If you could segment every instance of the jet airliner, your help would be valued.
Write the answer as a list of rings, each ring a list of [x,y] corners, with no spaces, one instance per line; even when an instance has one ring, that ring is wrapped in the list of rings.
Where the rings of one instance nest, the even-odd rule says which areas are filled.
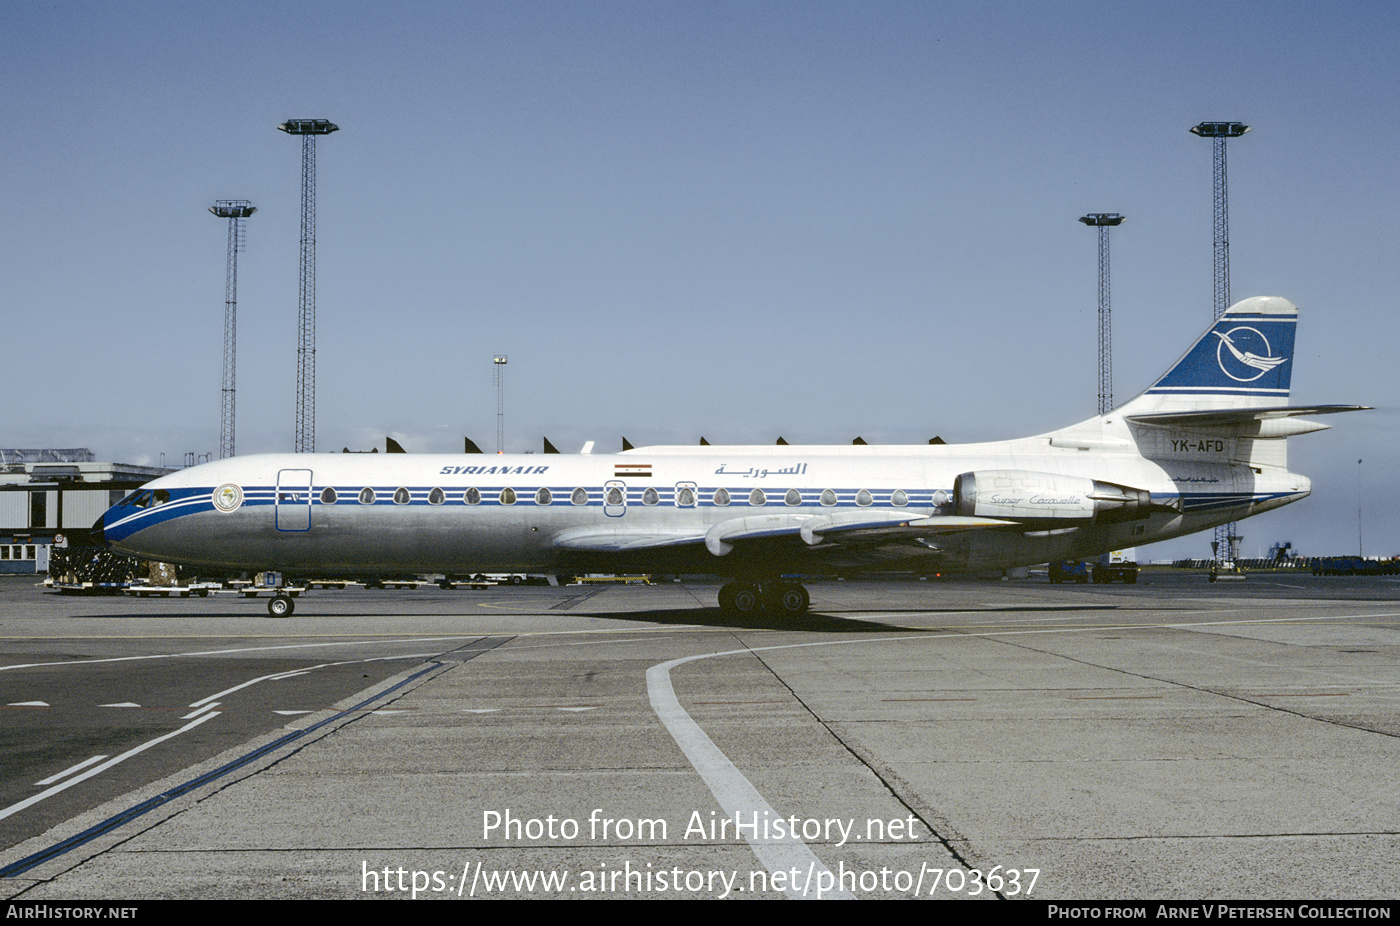
[[[726,576],[718,601],[726,611],[800,614],[809,608],[809,593],[794,577],[876,570],[983,571],[1093,556],[1207,529],[1288,504],[1310,494],[1309,478],[1287,470],[1286,438],[1329,427],[1304,418],[1363,406],[1288,406],[1297,308],[1282,297],[1253,297],[1231,306],[1160,379],[1139,395],[1110,412],[1063,429],[1023,439],[966,445],[898,446],[650,446],[611,455],[265,455],[228,458],[161,477],[111,507],[95,526],[114,550],[218,573],[271,571],[299,579],[491,572],[686,572]],[[284,592],[270,600],[271,614],[289,615],[294,603]]]

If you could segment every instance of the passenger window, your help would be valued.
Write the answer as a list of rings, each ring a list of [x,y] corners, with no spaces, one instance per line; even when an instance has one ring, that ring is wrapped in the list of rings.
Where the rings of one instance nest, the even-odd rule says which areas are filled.
[[[329,486],[324,488],[320,496],[321,503],[325,505],[335,505],[338,499],[334,488]]]
[[[904,490],[895,490],[891,497],[891,504],[898,507],[903,507],[908,505],[908,497]]]
[[[396,505],[406,505],[410,503],[411,497],[409,491],[404,487],[399,487],[394,491],[393,500]]]
[[[785,504],[789,506],[799,506],[802,502],[802,497],[800,491],[796,489],[789,489],[785,495]]]
[[[606,504],[610,506],[619,506],[624,504],[624,496],[621,489],[616,486],[612,486],[607,489],[605,498]]]
[[[516,494],[513,488],[507,487],[502,489],[499,495],[499,501],[501,505],[513,505],[516,501]]]
[[[580,506],[588,504],[588,493],[586,489],[579,487],[574,489],[571,495],[571,504]]]
[[[445,493],[441,488],[435,487],[429,491],[428,499],[429,505],[442,505],[445,501]]]
[[[647,506],[656,506],[659,502],[659,494],[656,489],[649,487],[643,492],[642,499],[643,504]]]
[[[873,502],[873,496],[868,490],[862,489],[856,494],[856,503],[860,506],[870,506]]]
[[[820,501],[822,505],[828,507],[836,505],[838,500],[836,493],[830,489],[826,489],[821,494]]]
[[[373,489],[369,487],[365,487],[360,491],[358,499],[360,504],[367,505],[371,505],[375,503],[376,495]]]
[[[472,487],[464,491],[463,500],[466,505],[478,505],[481,501],[481,494],[478,488]]]
[[[713,498],[713,505],[720,507],[728,506],[730,503],[730,496],[727,490],[723,488],[720,488],[715,491]]]
[[[552,494],[549,489],[545,487],[540,487],[535,494],[535,503],[538,505],[549,505],[552,501]]]
[[[766,505],[766,498],[764,492],[760,489],[755,488],[749,495],[749,504],[754,507],[760,507]]]
[[[682,486],[677,491],[675,498],[675,503],[677,507],[693,507],[696,502],[696,498],[694,489],[688,486]]]

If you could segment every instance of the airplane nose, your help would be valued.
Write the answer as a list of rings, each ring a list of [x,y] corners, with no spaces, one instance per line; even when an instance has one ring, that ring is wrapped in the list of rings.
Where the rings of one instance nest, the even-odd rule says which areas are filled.
[[[95,521],[90,530],[90,544],[105,547],[107,546],[104,523],[105,519],[105,513]]]

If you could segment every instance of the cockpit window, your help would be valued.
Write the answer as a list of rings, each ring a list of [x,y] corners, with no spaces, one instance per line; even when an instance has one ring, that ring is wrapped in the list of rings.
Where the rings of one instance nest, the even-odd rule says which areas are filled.
[[[149,507],[153,493],[149,490],[138,490],[130,495],[120,503],[120,506],[125,507],[144,508]]]

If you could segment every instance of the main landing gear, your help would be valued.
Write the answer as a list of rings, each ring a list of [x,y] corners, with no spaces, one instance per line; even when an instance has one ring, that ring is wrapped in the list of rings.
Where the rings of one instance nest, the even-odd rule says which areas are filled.
[[[736,581],[723,585],[718,594],[719,605],[724,610],[732,613],[745,614],[757,612],[761,608],[775,614],[795,616],[805,613],[809,609],[810,598],[806,588],[796,582],[776,581],[759,583]]]

